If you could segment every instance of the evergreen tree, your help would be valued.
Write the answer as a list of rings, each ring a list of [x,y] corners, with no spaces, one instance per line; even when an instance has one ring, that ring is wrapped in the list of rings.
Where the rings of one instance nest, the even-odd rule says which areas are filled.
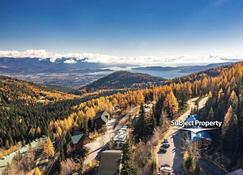
[[[153,113],[154,112],[153,114],[156,120],[156,124],[157,126],[161,126],[162,124],[162,118],[161,114],[162,114],[163,101],[163,97],[161,96],[156,103],[154,107]]]
[[[235,155],[231,153],[236,153],[237,149],[238,149],[239,141],[239,134],[238,123],[238,119],[237,115],[233,112],[233,108],[230,106],[226,114],[225,113],[224,122],[222,128],[222,136],[223,138],[222,143],[224,151],[229,155],[233,156]]]
[[[135,124],[134,129],[134,135],[136,140],[139,141],[137,140],[142,139],[145,137],[145,133],[146,131],[145,130],[146,126],[145,121],[146,123],[145,118],[145,113],[144,106],[142,103],[140,106],[140,112],[138,120]]]
[[[211,107],[208,113],[207,120],[209,121],[213,121],[214,119],[214,112],[212,107]]]
[[[124,144],[123,149],[122,164],[121,175],[137,175],[137,174],[134,163],[133,156],[134,158],[133,154],[132,145],[130,141],[128,140],[126,144]]]
[[[238,100],[239,101],[237,96],[234,90],[233,90],[230,95],[229,100],[229,105],[231,105],[235,112],[238,110],[238,102],[239,104]]]
[[[60,157],[61,161],[62,161],[66,160],[67,152],[67,145],[66,138],[63,138],[61,142],[61,144]]]

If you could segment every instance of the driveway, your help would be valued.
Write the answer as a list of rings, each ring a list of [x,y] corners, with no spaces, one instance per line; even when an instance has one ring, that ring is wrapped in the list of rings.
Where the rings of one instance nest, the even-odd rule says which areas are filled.
[[[113,136],[115,131],[114,127],[115,123],[115,119],[111,119],[107,124],[107,129],[105,133],[97,138],[93,141],[83,146],[89,150],[89,152],[85,160],[84,161],[84,166],[88,165],[89,162],[95,159],[99,152],[103,147],[105,145],[110,141]]]

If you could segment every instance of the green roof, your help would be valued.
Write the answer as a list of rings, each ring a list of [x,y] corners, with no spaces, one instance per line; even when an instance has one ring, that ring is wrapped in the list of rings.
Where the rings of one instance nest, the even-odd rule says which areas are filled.
[[[79,143],[80,139],[81,140],[84,135],[85,134],[82,133],[78,134],[71,136],[72,143],[75,144]]]

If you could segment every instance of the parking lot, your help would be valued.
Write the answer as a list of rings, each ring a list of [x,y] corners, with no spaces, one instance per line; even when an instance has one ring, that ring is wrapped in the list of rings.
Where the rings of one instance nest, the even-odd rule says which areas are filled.
[[[117,130],[113,139],[114,144],[114,148],[117,149],[121,149],[123,145],[126,141],[128,137],[128,128],[126,125],[124,126],[118,130]]]

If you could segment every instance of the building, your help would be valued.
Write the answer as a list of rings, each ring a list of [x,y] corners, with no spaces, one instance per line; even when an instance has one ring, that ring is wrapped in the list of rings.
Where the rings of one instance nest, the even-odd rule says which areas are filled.
[[[199,149],[203,149],[208,147],[208,146],[211,142],[212,140],[208,131],[201,131],[196,133],[192,132],[189,132],[189,139],[193,142],[197,144]],[[185,122],[189,122],[197,120],[198,116],[196,115],[189,115],[187,119],[186,118]],[[196,126],[193,128],[201,128],[197,126]]]
[[[71,144],[70,142],[71,150],[74,151],[78,151],[82,149],[83,142],[85,137],[84,133],[83,133],[79,131],[74,131],[71,135]]]
[[[102,152],[101,151],[101,156],[100,165],[98,171],[98,175],[119,175],[120,173],[121,167],[122,151],[120,150],[107,150]]]
[[[225,175],[243,175],[243,169],[238,169],[234,171],[227,174]]]
[[[110,119],[111,116],[109,115],[111,114],[106,111],[104,111],[99,113],[98,113],[94,119],[93,123],[95,131],[96,130],[97,130],[101,129],[104,124],[108,124],[107,123]]]

